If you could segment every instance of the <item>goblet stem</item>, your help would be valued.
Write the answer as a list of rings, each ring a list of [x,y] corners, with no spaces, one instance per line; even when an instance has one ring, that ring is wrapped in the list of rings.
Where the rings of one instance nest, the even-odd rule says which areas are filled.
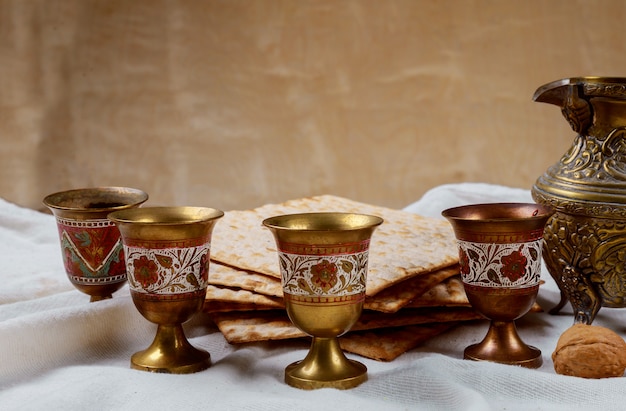
[[[196,348],[191,345],[186,338],[181,324],[175,325],[159,325],[157,329],[156,335],[151,345],[145,350],[135,353],[131,358],[131,368],[141,370],[164,373],[182,374],[198,372],[210,367],[210,356],[208,352]]]
[[[469,346],[465,350],[463,358],[480,361],[488,361],[521,366],[528,368],[539,368],[542,364],[542,358],[540,350],[524,343],[518,335],[516,326],[514,321],[498,321],[492,320],[487,334],[481,343]]]
[[[348,359],[343,352],[336,337],[328,338],[313,337],[311,346],[307,355],[303,360],[289,365],[285,371],[285,383],[300,389],[309,389],[328,388],[347,389],[352,388],[367,380],[367,370],[366,366],[356,361]]]

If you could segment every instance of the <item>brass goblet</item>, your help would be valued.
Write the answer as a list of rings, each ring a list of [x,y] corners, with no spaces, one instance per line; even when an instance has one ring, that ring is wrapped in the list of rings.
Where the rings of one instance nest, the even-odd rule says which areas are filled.
[[[514,321],[526,314],[535,302],[539,287],[541,271],[541,257],[544,226],[554,211],[543,205],[519,203],[493,203],[468,205],[445,210],[441,213],[452,224],[458,243],[462,281],[469,301],[474,308],[491,322],[488,331],[482,342],[467,347],[464,352],[464,359],[483,360],[538,369],[542,363],[541,350],[526,344],[520,338]]]
[[[127,279],[123,250],[119,231],[112,222],[107,219],[107,215],[114,211],[138,207],[148,199],[148,195],[140,190],[122,187],[100,187],[69,190],[48,195],[43,200],[44,205],[48,207],[55,216],[59,234],[65,270],[70,282],[80,291],[91,296],[90,302],[111,298],[113,293],[123,286]]]
[[[201,207],[147,207],[113,212],[108,216],[119,228],[123,239],[130,292],[135,306],[146,319],[158,325],[155,338],[149,348],[131,355],[131,368],[146,371],[181,374],[200,371],[210,367],[210,353],[193,347],[186,338],[182,325],[201,309],[205,300],[208,281],[211,235],[216,221],[224,215],[223,211]]]
[[[285,383],[300,389],[314,389],[328,387],[343,389],[355,387],[367,379],[367,368],[362,363],[347,359],[340,347],[337,337],[349,331],[360,316],[365,298],[369,244],[372,233],[383,221],[381,217],[347,213],[305,213],[277,216],[263,220],[262,224],[272,231],[277,245],[284,297],[288,316],[295,326],[312,337],[312,343],[306,358],[288,366],[285,371]]]

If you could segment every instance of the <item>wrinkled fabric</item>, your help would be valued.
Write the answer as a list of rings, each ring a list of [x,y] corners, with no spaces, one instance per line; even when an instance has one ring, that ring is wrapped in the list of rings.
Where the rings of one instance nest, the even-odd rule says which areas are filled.
[[[517,322],[522,340],[543,350],[544,365],[536,370],[462,359],[463,348],[484,338],[487,327],[486,321],[460,326],[387,363],[349,355],[367,365],[369,380],[357,387],[346,391],[331,389],[304,391],[287,386],[283,381],[284,369],[289,363],[302,359],[308,350],[306,341],[271,342],[230,345],[205,315],[199,314],[184,325],[191,344],[211,352],[212,366],[205,371],[188,375],[154,374],[130,369],[129,356],[151,344],[156,328],[136,311],[126,285],[109,300],[89,304],[89,297],[72,288],[65,276],[53,217],[0,200],[0,247],[3,259],[0,275],[0,401],[3,409],[126,410],[136,409],[303,410],[335,409],[350,410],[557,410],[620,409],[626,399],[626,378],[588,380],[555,374],[550,356],[561,333],[574,322],[569,304],[558,316],[541,313],[528,314]],[[406,208],[435,216],[444,208],[470,202],[526,201],[530,195],[527,191],[486,184],[459,184],[436,187]],[[601,309],[594,323],[608,327],[625,336],[622,310]],[[538,301],[547,310],[559,301],[558,288],[546,272]]]

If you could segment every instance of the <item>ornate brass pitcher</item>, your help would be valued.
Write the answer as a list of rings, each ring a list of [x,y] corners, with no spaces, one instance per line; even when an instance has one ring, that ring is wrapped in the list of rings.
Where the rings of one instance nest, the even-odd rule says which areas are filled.
[[[546,204],[557,210],[545,226],[543,260],[561,290],[561,301],[550,313],[556,313],[569,301],[573,308],[576,323],[592,323],[600,307],[626,307],[626,139],[626,78],[581,77],[558,80],[539,87],[532,100],[560,106],[563,114],[577,135],[570,149],[538,179],[532,189],[533,198],[539,203]]]

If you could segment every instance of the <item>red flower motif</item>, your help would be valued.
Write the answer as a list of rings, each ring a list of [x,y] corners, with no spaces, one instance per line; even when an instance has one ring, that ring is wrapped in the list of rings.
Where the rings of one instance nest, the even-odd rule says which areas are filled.
[[[459,249],[459,255],[460,273],[463,275],[468,275],[470,272],[470,262],[468,254],[463,249]]]
[[[133,261],[134,273],[134,277],[137,282],[145,289],[152,284],[156,283],[158,279],[158,275],[157,272],[158,268],[156,263],[145,256],[141,256],[140,258]]]
[[[511,281],[513,282],[518,280],[524,275],[526,267],[527,262],[527,258],[521,253],[521,250],[517,250],[508,255],[501,258],[502,266],[500,270],[500,273]]]
[[[200,277],[204,283],[208,283],[209,265],[209,253],[207,252],[201,257],[200,264]]]
[[[326,292],[336,285],[335,284],[338,282],[337,274],[338,269],[336,265],[327,260],[322,260],[321,262],[311,267],[312,278],[311,279],[312,283]]]

